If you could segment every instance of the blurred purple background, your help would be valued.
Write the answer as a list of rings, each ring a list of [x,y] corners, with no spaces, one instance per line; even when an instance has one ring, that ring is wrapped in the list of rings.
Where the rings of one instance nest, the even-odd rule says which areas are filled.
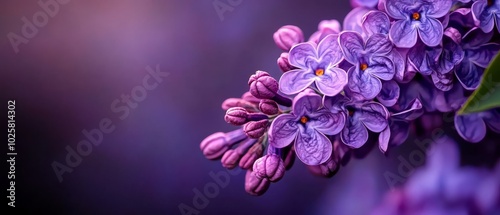
[[[171,1],[147,0],[141,1],[121,0],[85,1],[73,0],[59,8],[58,13],[48,21],[28,43],[19,45],[19,53],[15,53],[6,35],[12,32],[20,35],[23,24],[22,16],[32,20],[34,14],[42,10],[36,1],[3,1],[0,5],[1,64],[0,94],[3,102],[10,98],[16,100],[17,139],[17,207],[42,213],[61,214],[180,214],[178,206],[182,203],[193,207],[194,189],[201,189],[212,180],[208,172],[225,171],[219,162],[206,160],[199,149],[199,142],[208,135],[217,131],[228,131],[234,129],[225,123],[220,105],[225,98],[241,96],[248,88],[247,79],[256,70],[264,70],[279,78],[280,72],[275,63],[281,52],[274,44],[271,36],[281,25],[292,24],[301,27],[307,37],[316,30],[317,24],[324,19],[342,19],[350,10],[350,2],[329,0],[307,1],[245,1],[224,14],[222,22],[210,1]],[[390,189],[383,175],[386,170],[397,172],[397,156],[407,156],[414,146],[392,149],[388,159],[375,147],[366,159],[354,160],[330,180],[312,176],[299,161],[287,172],[283,180],[272,185],[268,192],[260,197],[249,196],[244,190],[244,172],[231,177],[230,182],[199,214],[364,214],[381,199],[381,194]],[[51,166],[53,161],[64,163],[67,145],[74,149],[85,137],[81,131],[97,128],[102,118],[109,118],[115,127],[115,131],[104,135],[103,142],[71,172],[63,175],[63,182],[59,182]],[[170,74],[155,89],[147,92],[147,97],[123,120],[110,107],[112,102],[142,83],[148,64]]]

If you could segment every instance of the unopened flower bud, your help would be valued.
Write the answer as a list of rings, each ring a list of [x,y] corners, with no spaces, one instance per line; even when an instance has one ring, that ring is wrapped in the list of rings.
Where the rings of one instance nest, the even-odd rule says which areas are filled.
[[[263,71],[257,71],[256,73],[249,78],[250,93],[257,98],[262,99],[269,99],[273,98],[276,94],[279,88],[277,80],[270,76],[267,72]]]
[[[291,25],[285,25],[277,30],[273,35],[274,40],[277,46],[281,49],[285,51],[289,51],[291,48],[293,46],[304,41],[304,36],[302,31],[299,27]]]
[[[200,148],[207,159],[217,159],[221,157],[227,150],[237,143],[247,138],[244,132],[240,129],[234,131],[226,133],[218,132],[208,136],[200,143]]]
[[[253,166],[256,160],[262,156],[263,154],[263,146],[260,142],[256,144],[255,144],[244,154],[239,163],[239,166],[243,169],[251,169]]]
[[[283,52],[277,60],[277,64],[279,68],[280,68],[282,72],[286,72],[291,70],[295,68],[289,62],[289,53],[285,52]]]
[[[331,20],[325,20],[321,21],[318,25],[318,30],[322,31],[326,30],[330,30],[333,33],[339,33],[340,31],[340,22],[337,20],[333,19]]]
[[[249,102],[253,104],[257,104],[259,103],[261,99],[257,98],[254,96],[248,91],[243,94],[241,98],[244,100]]]
[[[265,134],[269,125],[269,123],[268,119],[264,119],[264,120],[257,121],[253,121],[246,123],[243,127],[244,132],[245,132],[248,137],[256,139],[260,137]]]
[[[255,112],[257,107],[253,104],[243,99],[237,98],[227,98],[222,104],[222,109],[226,111],[230,108],[235,107],[240,107],[244,108],[249,112]]]
[[[259,196],[265,193],[268,189],[270,185],[270,181],[266,179],[261,179],[256,177],[254,173],[250,170],[248,170],[245,177],[245,191],[250,194],[255,196]]]
[[[265,119],[268,119],[268,116],[264,114],[256,113],[248,113],[245,108],[239,107],[235,107],[228,109],[224,118],[226,122],[227,122],[233,125],[239,126],[244,124],[250,121],[257,121]]]
[[[278,114],[279,110],[278,105],[275,101],[267,99],[264,99],[260,101],[259,106],[259,110],[263,113],[269,115],[273,115]]]
[[[285,172],[285,168],[283,160],[281,159],[279,155],[275,154],[269,154],[262,157],[255,161],[253,168],[254,174],[259,178],[263,178],[267,179],[272,182],[276,182],[280,180],[284,175]]]
[[[241,158],[257,140],[253,139],[247,139],[239,144],[235,149],[231,149],[224,153],[221,160],[222,166],[228,169],[232,169],[236,167]]]

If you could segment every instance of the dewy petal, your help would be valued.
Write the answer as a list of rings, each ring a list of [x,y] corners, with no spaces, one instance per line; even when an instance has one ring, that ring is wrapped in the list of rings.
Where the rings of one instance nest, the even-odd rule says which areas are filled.
[[[384,154],[387,151],[389,143],[389,141],[391,137],[391,131],[389,127],[386,127],[379,135],[378,140],[379,144],[379,148]]]
[[[289,114],[282,114],[275,118],[270,127],[269,131],[269,142],[273,147],[278,148],[282,148],[288,146],[296,137],[299,131],[298,124],[298,119],[296,116]]]
[[[387,81],[393,79],[395,73],[394,66],[392,62],[389,58],[382,56],[375,56],[370,59],[370,60],[368,68],[363,72],[368,73],[383,80]]]
[[[349,117],[344,128],[341,133],[341,139],[343,143],[353,148],[359,148],[365,144],[367,142],[368,138],[368,132],[366,128],[360,120],[359,121],[355,115],[353,117]]]
[[[346,60],[352,64],[358,64],[358,59],[361,54],[364,50],[364,41],[360,34],[356,32],[350,31],[345,31],[340,34],[339,39],[340,46],[344,54]]]
[[[367,33],[369,35],[378,34],[376,33],[388,34],[389,32],[390,27],[391,27],[389,18],[386,13],[379,11],[371,11],[366,14],[362,22],[362,26],[363,28]]]
[[[395,19],[407,19],[407,15],[409,11],[413,8],[415,4],[414,0],[386,0],[385,4],[385,8],[389,16],[390,16]]]
[[[309,42],[303,42],[305,43],[300,43],[292,47],[289,53],[289,63],[293,66],[298,67],[296,68],[308,69],[310,66],[312,62],[316,62],[317,61],[319,56],[317,56],[315,45]]]
[[[341,92],[346,85],[347,83],[347,75],[345,71],[339,68],[335,67],[331,67],[327,69],[326,69],[323,75],[321,76],[316,77],[316,86],[321,93],[328,96],[334,96]]]
[[[378,96],[377,95],[377,100],[382,104],[387,107],[390,107],[394,105],[398,101],[400,94],[400,90],[399,86],[395,81],[391,80],[382,83],[382,89]]]
[[[443,37],[443,27],[441,23],[437,19],[429,17],[428,17],[424,20],[422,20],[418,26],[418,33],[423,43],[429,46],[433,47],[439,45]]]
[[[391,41],[389,39],[385,34],[382,34],[378,33],[380,34],[375,34],[369,37],[366,43],[366,52],[369,53],[380,55],[385,55],[391,51],[392,51],[393,45]]]
[[[323,163],[327,161],[331,157],[332,151],[332,144],[328,138],[323,134],[319,132],[312,128],[306,129],[300,129],[302,130],[297,136],[295,144],[295,149],[297,156],[304,164],[309,165],[318,165]]]
[[[414,46],[416,44],[417,40],[417,32],[416,28],[413,27],[411,21],[407,20],[398,20],[392,25],[390,30],[389,33],[390,38],[397,47],[404,48],[410,48]]]
[[[317,48],[318,50],[319,62],[323,63],[327,62],[332,65],[336,65],[340,63],[342,61],[343,57],[338,40],[338,35],[334,34],[330,34],[324,38],[320,41]]]
[[[492,31],[495,24],[494,21],[494,17],[495,15],[488,12],[487,9],[487,1],[475,1],[471,7],[473,18],[478,26],[482,29],[482,31],[487,33]]]
[[[297,69],[296,70],[292,70],[287,72],[282,75],[279,81],[279,90],[285,94],[290,95],[298,93],[303,90],[310,86],[314,81],[316,77],[316,75],[311,71],[309,70]]]
[[[322,105],[322,97],[314,92],[314,91],[309,89],[305,91],[300,93],[294,98],[292,108],[293,114],[299,118],[303,116],[305,114],[312,113],[318,110]]]
[[[454,119],[455,126],[460,136],[466,140],[473,143],[476,143],[480,141],[485,137],[486,133],[486,126],[482,118],[476,113],[471,113],[473,114],[463,115],[455,115],[455,121]]]
[[[489,43],[481,46],[476,49],[468,50],[467,54],[467,58],[472,62],[479,66],[484,68],[488,67],[488,66],[492,60],[496,55],[500,49],[500,45],[495,43]]]
[[[445,16],[450,11],[452,4],[452,0],[426,0],[427,3],[429,3],[429,7],[430,6],[426,12],[427,12],[427,16],[435,18],[439,18]]]
[[[344,113],[340,112],[336,113],[332,113],[331,111],[326,109],[322,109],[310,115],[310,120],[309,118],[308,126],[309,126],[322,133],[326,135],[335,135],[339,133],[344,128],[345,124],[346,117],[345,117]]]
[[[355,114],[360,114],[359,116],[359,120],[370,130],[377,133],[383,131],[388,125],[388,112],[386,108],[382,105],[378,103],[374,102],[371,102],[364,104],[361,108],[359,113],[355,112]]]
[[[382,88],[382,84],[380,80],[366,72],[361,71],[355,67],[352,67],[348,73],[349,78],[348,85],[349,89],[355,93],[360,94],[368,100],[375,98],[378,95]]]
[[[457,78],[463,87],[468,90],[475,90],[479,85],[484,69],[472,63],[468,60],[464,60],[461,64],[458,65],[455,71],[455,74]]]

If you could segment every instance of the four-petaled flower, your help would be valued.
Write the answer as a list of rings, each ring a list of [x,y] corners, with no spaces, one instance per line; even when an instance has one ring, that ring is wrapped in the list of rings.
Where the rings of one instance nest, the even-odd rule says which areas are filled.
[[[391,27],[389,34],[392,40],[397,47],[404,48],[411,48],[416,44],[418,36],[426,46],[436,46],[440,44],[443,36],[443,24],[437,19],[446,15],[450,11],[452,4],[452,0],[386,0],[385,5],[388,15],[397,20]]]
[[[324,107],[334,113],[341,112],[339,113],[345,114],[346,120],[345,126],[340,135],[343,143],[353,148],[361,148],[368,140],[369,135],[368,130],[377,133],[384,131],[388,126],[388,122],[389,114],[387,109],[380,103],[368,101],[358,101],[352,100],[345,96],[341,95],[338,95],[334,97],[324,97]]]
[[[279,148],[283,148],[288,146],[295,141],[294,148],[299,159],[307,165],[318,165],[327,161],[330,157],[332,153],[332,144],[326,135],[336,135],[341,131],[345,123],[345,116],[339,112],[333,112],[326,109],[322,108],[322,97],[311,90],[307,89],[296,96],[294,100],[291,113],[287,114],[282,114],[275,118],[271,125],[269,132],[269,143],[274,147]]]
[[[348,71],[348,77],[349,81],[347,85],[352,92],[362,95],[366,99],[373,99],[379,94],[382,88],[382,84],[381,80],[389,81],[394,77],[395,71],[393,62],[386,55],[392,51],[393,45],[386,35],[382,34],[374,34],[368,38],[365,42],[359,33],[350,31],[347,31],[340,34],[339,39],[340,45],[347,61],[354,65]]]
[[[296,45],[290,50],[289,57],[289,62],[293,67],[299,68],[287,72],[282,75],[279,81],[279,88],[281,92],[289,95],[296,94],[315,83],[315,87],[324,95],[333,96],[341,92],[347,83],[347,75],[345,71],[337,67],[343,58],[342,52],[340,50],[339,45],[337,40],[338,36],[334,34],[331,34],[322,39],[317,46],[313,43],[309,42],[301,43]]]
[[[499,21],[500,11],[500,1],[496,0],[477,0],[472,4],[471,9],[472,13],[476,26],[479,26],[486,34],[492,31],[495,25],[500,33]]]

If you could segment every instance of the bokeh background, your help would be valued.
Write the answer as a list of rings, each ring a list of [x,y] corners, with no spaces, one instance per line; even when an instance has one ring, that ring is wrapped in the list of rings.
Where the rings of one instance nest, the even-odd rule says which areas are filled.
[[[307,37],[315,31],[319,22],[325,19],[342,19],[350,10],[349,2],[332,0],[299,1],[253,1],[245,0],[220,18],[213,6],[213,0],[196,1],[192,0],[113,0],[91,1],[72,0],[60,8],[27,44],[19,44],[19,53],[15,53],[6,35],[11,32],[21,35],[22,17],[30,19],[41,9],[37,1],[7,1],[0,2],[0,77],[1,111],[6,113],[6,99],[15,99],[17,128],[16,197],[16,208],[44,214],[181,214],[178,207],[182,203],[193,207],[194,188],[202,190],[207,183],[213,182],[208,172],[225,171],[220,162],[206,160],[199,149],[199,142],[208,135],[217,131],[230,131],[234,128],[224,122],[220,104],[225,98],[241,96],[248,88],[247,79],[255,70],[266,70],[276,77],[281,75],[275,61],[281,52],[274,44],[272,35],[281,25],[292,24],[301,27]],[[314,176],[298,161],[280,182],[273,184],[265,195],[258,197],[248,195],[244,190],[244,172],[231,177],[229,185],[221,190],[215,198],[210,198],[208,206],[199,210],[199,214],[365,214],[382,199],[382,195],[390,188],[384,177],[386,170],[398,174],[399,156],[407,159],[416,148],[412,136],[410,143],[390,151],[389,155],[382,155],[375,146],[365,159],[354,159],[330,180]],[[64,163],[67,145],[73,148],[85,137],[81,131],[97,128],[102,118],[110,118],[116,128],[111,134],[104,134],[103,142],[71,172],[63,175],[63,181],[59,182],[51,166],[54,161]],[[142,83],[146,66],[157,67],[170,74],[123,120],[110,107],[111,103]]]

